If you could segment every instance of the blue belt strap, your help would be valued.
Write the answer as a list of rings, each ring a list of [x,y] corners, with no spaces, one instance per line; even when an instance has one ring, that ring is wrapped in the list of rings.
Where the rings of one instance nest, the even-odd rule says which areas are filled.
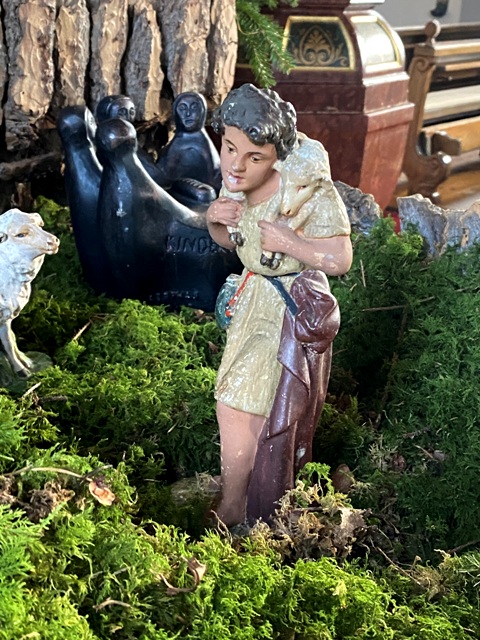
[[[278,292],[284,301],[288,309],[293,316],[295,316],[298,310],[298,306],[297,305],[281,281],[278,276],[264,276],[267,280],[271,282]],[[291,275],[299,275],[297,274],[288,274]]]

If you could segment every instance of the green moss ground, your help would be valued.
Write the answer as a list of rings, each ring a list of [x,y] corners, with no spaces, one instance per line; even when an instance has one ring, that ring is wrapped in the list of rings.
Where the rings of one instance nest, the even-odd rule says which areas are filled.
[[[480,519],[478,493],[480,395],[477,390],[480,369],[479,248],[463,254],[452,251],[432,262],[424,258],[421,239],[414,233],[395,235],[389,221],[381,221],[370,236],[355,238],[355,263],[349,275],[331,281],[342,310],[342,328],[337,338],[328,400],[315,440],[315,460],[329,465],[348,464],[355,480],[348,498],[339,496],[322,480],[330,508],[322,512],[333,527],[340,508],[365,508],[369,534],[353,545],[350,555],[326,558],[309,528],[294,527],[295,504],[284,533],[261,531],[242,539],[205,526],[203,500],[180,506],[173,501],[170,487],[179,477],[218,472],[219,448],[212,389],[225,338],[210,317],[185,309],[176,314],[132,301],[118,302],[95,296],[82,280],[66,210],[42,199],[37,205],[45,220],[45,228],[61,236],[60,254],[48,258],[34,284],[31,301],[13,325],[22,349],[47,352],[55,365],[14,388],[0,393],[0,640],[38,639],[236,639],[275,638],[293,640],[373,638],[460,639],[480,636],[478,602]],[[306,554],[295,553],[293,546],[307,537]],[[99,503],[96,496],[116,497],[111,505]]]

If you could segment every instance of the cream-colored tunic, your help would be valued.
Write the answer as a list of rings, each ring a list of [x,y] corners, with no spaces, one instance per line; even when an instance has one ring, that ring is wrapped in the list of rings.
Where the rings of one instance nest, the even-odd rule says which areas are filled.
[[[260,264],[261,251],[259,220],[273,221],[279,211],[280,197],[279,192],[270,199],[255,206],[246,207],[238,226],[244,240],[243,246],[237,248],[238,255],[245,268],[240,281],[241,283],[249,271],[255,273],[248,280],[235,305],[233,317],[227,332],[227,343],[218,373],[215,397],[225,405],[242,411],[265,416],[269,415],[281,373],[281,366],[277,359],[285,306],[283,299],[271,282],[261,275],[279,276],[288,291],[296,274],[308,267],[290,256],[284,256],[276,271]],[[303,228],[304,235],[311,237],[327,237],[350,234],[350,226],[346,210],[335,189],[324,198],[324,205],[309,217]],[[229,195],[225,189],[222,195]]]

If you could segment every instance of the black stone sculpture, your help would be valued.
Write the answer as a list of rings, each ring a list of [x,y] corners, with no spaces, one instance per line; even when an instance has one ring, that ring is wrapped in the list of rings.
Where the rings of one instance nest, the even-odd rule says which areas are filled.
[[[102,172],[102,167],[97,158],[94,147],[96,125],[92,112],[85,106],[70,106],[61,110],[57,122],[57,128],[63,145],[65,168],[64,176],[66,193],[71,215],[72,225],[79,258],[85,279],[97,293],[109,292],[109,274],[104,251],[98,232],[97,208]]]
[[[205,211],[216,197],[221,185],[221,179],[218,153],[204,128],[206,117],[206,102],[201,94],[191,92],[178,95],[173,105],[176,128],[176,133],[171,142],[160,150],[157,163],[141,146],[137,150],[138,158],[152,179],[171,194],[174,198],[194,210]],[[136,111],[133,101],[126,95],[111,95],[103,98],[98,104],[95,112],[98,123],[113,118],[120,118],[134,124]]]
[[[235,253],[219,247],[210,237],[204,215],[187,208],[173,198],[150,177],[138,159],[136,131],[130,122],[117,118],[98,123],[96,138],[97,153],[103,168],[98,205],[99,232],[111,273],[113,294],[117,297],[132,297],[156,304],[166,304],[174,308],[185,305],[213,311],[217,294],[228,274],[240,270],[241,266]]]

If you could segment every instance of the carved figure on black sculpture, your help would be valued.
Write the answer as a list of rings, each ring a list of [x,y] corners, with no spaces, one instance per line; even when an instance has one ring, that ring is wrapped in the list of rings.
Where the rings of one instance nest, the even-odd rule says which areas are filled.
[[[128,96],[116,94],[107,96],[100,100],[95,110],[95,115],[98,123],[114,118],[120,118],[129,122],[134,123],[136,115],[136,109],[134,103]],[[137,152],[138,158],[149,175],[161,186],[167,189],[171,186],[171,182],[161,169],[157,167],[151,155],[141,147],[138,147]]]
[[[137,154],[140,161],[149,175],[155,182],[168,191],[176,199],[190,208],[204,212],[209,205],[216,197],[216,191],[209,183],[204,181],[202,176],[207,173],[203,167],[207,159],[198,159],[197,164],[193,166],[186,149],[186,155],[179,155],[171,160],[178,166],[174,166],[162,160],[155,162],[152,156],[142,148],[138,147]],[[97,121],[101,122],[111,118],[120,118],[134,124],[136,111],[133,101],[125,95],[111,95],[103,98],[98,104],[96,110]],[[203,96],[196,94],[199,98],[198,102],[204,101]],[[201,127],[203,126],[206,116],[206,106]],[[213,150],[218,158],[218,154],[210,141]],[[205,147],[205,142],[201,136],[202,144]],[[161,155],[163,150],[159,150]]]
[[[218,194],[221,187],[220,157],[205,128],[207,112],[207,106],[205,98],[197,92],[185,92],[178,95],[172,104],[175,127],[175,132],[171,141],[160,150],[157,165],[163,167],[166,174],[173,181],[185,178],[194,178],[205,184],[212,186]]]
[[[109,280],[104,251],[98,232],[97,208],[102,172],[102,167],[97,158],[94,147],[96,124],[92,112],[85,106],[70,106],[61,110],[57,122],[57,127],[63,146],[65,162],[65,188],[70,211],[75,241],[85,280],[98,293],[109,292]]]
[[[151,179],[137,157],[137,141],[135,128],[130,122],[120,119],[109,119],[98,124],[96,137],[97,153],[103,168],[98,207],[100,235],[104,246],[113,282],[115,297],[132,297],[152,303],[165,304],[175,308],[184,305],[213,311],[217,294],[226,277],[232,270],[238,271],[240,266],[235,253],[221,248],[212,240],[207,229],[205,216],[189,209],[177,201]]]

